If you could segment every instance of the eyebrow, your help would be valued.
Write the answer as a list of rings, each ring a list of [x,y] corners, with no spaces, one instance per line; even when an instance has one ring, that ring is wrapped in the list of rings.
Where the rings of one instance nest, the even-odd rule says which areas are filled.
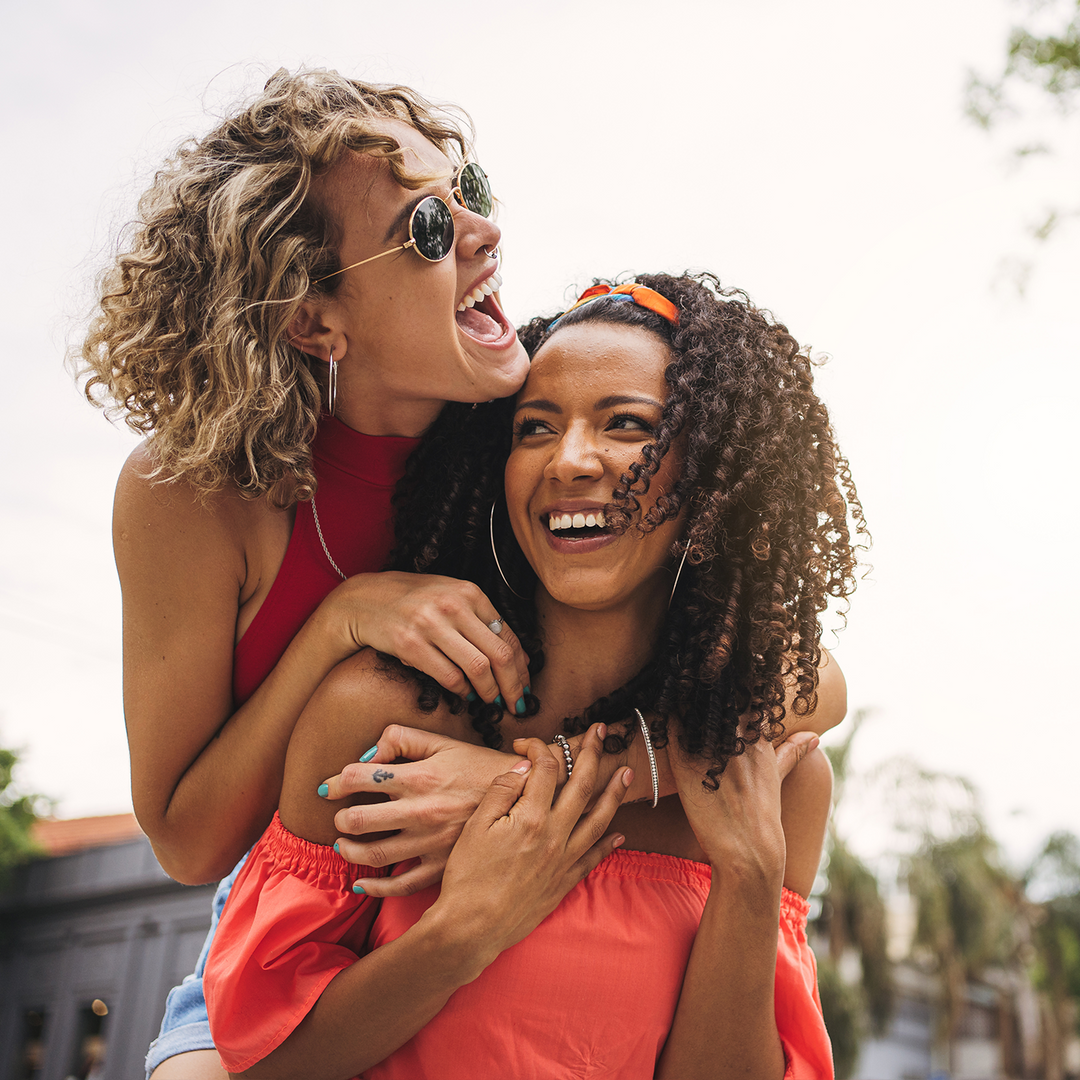
[[[662,409],[662,403],[650,397],[627,395],[611,395],[598,400],[593,407],[597,412],[620,405],[641,404],[649,405]],[[549,399],[532,399],[522,402],[516,406],[515,412],[528,409],[557,414],[561,414],[563,409]]]
[[[389,243],[398,235],[400,230],[405,226],[418,205],[428,195],[418,195],[403,208],[391,223],[384,237],[384,242]]]
[[[405,206],[394,219],[391,223],[384,237],[384,242],[389,243],[398,235],[400,230],[406,225],[418,205],[425,199],[433,195],[441,197],[440,193],[434,189],[437,182],[432,184],[427,192],[420,192],[411,200]],[[452,184],[457,172],[451,172],[447,178]]]

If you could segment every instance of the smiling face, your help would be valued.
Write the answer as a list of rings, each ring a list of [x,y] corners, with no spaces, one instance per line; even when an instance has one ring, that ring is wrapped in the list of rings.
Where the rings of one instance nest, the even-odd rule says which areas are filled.
[[[667,390],[663,374],[670,357],[667,345],[653,333],[637,327],[591,322],[560,329],[537,353],[516,408],[512,450],[505,469],[505,494],[516,539],[540,579],[541,592],[568,606],[591,610],[610,609],[626,605],[652,610],[665,603],[672,584],[670,549],[682,529],[680,519],[672,520],[643,535],[633,527],[620,535],[605,530],[602,513],[623,473],[640,455],[660,420]],[[665,457],[640,508],[646,513],[658,495],[671,489],[682,468],[682,442],[678,439]]]
[[[415,162],[416,172],[436,173],[446,177],[412,192],[397,183],[387,165],[370,156],[351,153],[323,179],[319,198],[340,228],[339,258],[344,267],[406,243],[411,211],[424,196],[441,195],[452,207],[456,236],[453,251],[440,262],[428,262],[409,247],[345,271],[332,296],[319,312],[322,325],[331,332],[318,355],[325,360],[331,343],[339,368],[338,413],[346,423],[370,434],[418,434],[430,424],[445,401],[482,401],[514,394],[528,372],[528,359],[498,301],[497,263],[486,252],[499,245],[499,227],[458,204],[449,192],[457,165],[413,127],[400,121],[386,121],[384,126],[406,152],[406,167]],[[469,308],[468,299],[479,294],[485,298]]]

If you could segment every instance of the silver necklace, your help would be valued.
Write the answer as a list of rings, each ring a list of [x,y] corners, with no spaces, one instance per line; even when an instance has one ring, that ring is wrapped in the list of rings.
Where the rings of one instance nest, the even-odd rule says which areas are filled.
[[[313,494],[311,501],[313,515],[318,537],[324,553],[330,564],[333,568],[343,580],[347,580],[347,576],[340,568],[331,555],[324,538],[315,501]]]

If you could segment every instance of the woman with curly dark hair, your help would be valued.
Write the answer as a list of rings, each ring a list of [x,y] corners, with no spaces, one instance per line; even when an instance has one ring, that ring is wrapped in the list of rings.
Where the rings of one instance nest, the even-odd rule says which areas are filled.
[[[470,1077],[826,1077],[833,1073],[805,931],[808,894],[820,856],[830,796],[827,763],[816,747],[820,613],[853,590],[855,559],[848,517],[863,529],[861,506],[812,381],[811,363],[785,328],[710,277],[654,275],[617,287],[599,284],[557,320],[533,320],[521,335],[535,352],[530,376],[512,406],[496,405],[456,435],[458,457],[473,460],[450,486],[471,485],[471,498],[425,504],[434,530],[402,512],[398,558],[429,569],[448,557],[480,581],[531,652],[531,687],[524,709],[461,699],[385,657],[358,654],[324,681],[297,724],[288,755],[281,808],[239,877],[207,968],[207,996],[215,1039],[227,1069],[261,1076]],[[376,900],[388,838],[366,838],[372,868],[356,866],[357,836],[377,828],[379,808],[359,788],[395,796],[403,733],[379,730],[388,719],[497,749],[512,735],[527,759],[493,784],[451,852],[440,888]],[[608,784],[597,781],[603,751],[618,755],[631,741],[646,749],[652,798],[621,806],[632,772],[620,766]],[[350,740],[362,762],[323,783]],[[504,460],[505,510],[491,453]],[[677,794],[661,799],[663,769]]]

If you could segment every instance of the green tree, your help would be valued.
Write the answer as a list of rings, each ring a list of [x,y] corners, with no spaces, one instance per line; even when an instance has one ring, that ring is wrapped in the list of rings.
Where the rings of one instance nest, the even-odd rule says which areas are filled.
[[[870,712],[857,710],[845,741],[826,750],[834,771],[834,811],[829,824],[827,840],[826,884],[818,926],[828,941],[828,953],[819,963],[819,989],[824,1017],[833,1042],[836,1076],[842,1080],[851,1075],[858,1058],[859,1048],[867,1032],[883,1033],[891,1017],[893,1004],[892,966],[888,953],[886,908],[874,873],[857,857],[837,830],[835,807],[841,800],[849,777],[852,741]],[[862,977],[859,986],[846,986],[839,974],[843,956],[851,949],[857,955]]]
[[[41,852],[33,840],[31,832],[33,824],[37,819],[49,812],[51,805],[43,796],[22,792],[14,781],[14,771],[18,761],[17,755],[10,750],[0,749],[0,887],[6,884],[13,868]]]
[[[1012,966],[1017,954],[1014,930],[1021,899],[1020,884],[1004,869],[998,845],[982,827],[971,832],[943,840],[929,835],[907,861],[906,880],[916,908],[915,946],[921,946],[938,972],[941,998],[939,1035],[945,1043],[952,1040],[964,1008],[966,984],[981,977],[988,968]]]
[[[1025,885],[1030,896],[1035,897],[1030,918],[1034,961],[1031,972],[1033,985],[1043,994],[1043,1053],[1045,1073],[1048,1080],[1060,1080],[1065,1074],[1065,1053],[1068,1041],[1076,1026],[1077,1006],[1080,1001],[1080,840],[1070,832],[1058,832],[1049,838],[1025,875]]]
[[[1080,101],[1080,0],[1022,0],[1026,11],[1024,23],[1013,28],[1006,45],[1003,67],[996,76],[987,77],[970,72],[965,104],[968,117],[984,128],[1013,125],[1023,132],[1014,151],[1019,158],[1055,153],[1054,145],[1062,140],[1071,148],[1076,143],[1073,113]],[[1038,240],[1046,240],[1065,219],[1080,215],[1080,205],[1049,207],[1042,221],[1031,231]]]

